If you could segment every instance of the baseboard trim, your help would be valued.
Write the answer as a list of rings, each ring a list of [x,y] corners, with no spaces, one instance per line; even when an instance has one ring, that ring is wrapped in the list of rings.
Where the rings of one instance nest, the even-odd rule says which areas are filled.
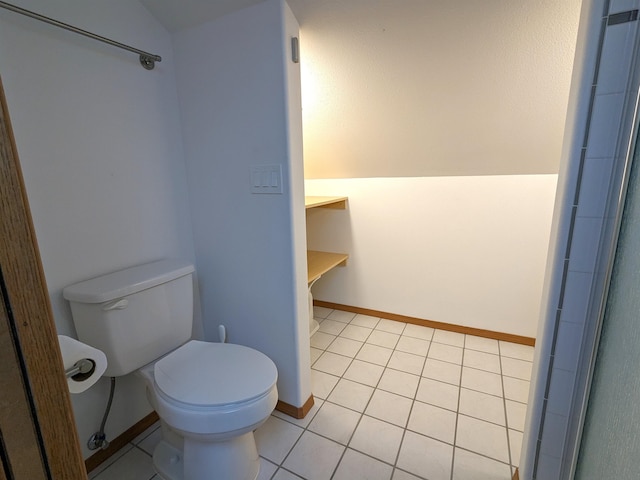
[[[312,394],[308,399],[303,405],[302,407],[296,407],[285,402],[279,400],[276,405],[275,409],[284,413],[294,418],[299,419],[304,418],[314,405],[314,399]]]
[[[535,338],[476,328],[440,322],[424,319],[374,310],[370,309],[339,304],[314,299],[314,305],[327,308],[340,310],[392,320],[455,332],[515,343],[531,346],[535,346]]]
[[[87,472],[91,472],[93,470],[123,447],[134,439],[152,425],[159,420],[158,414],[154,411],[153,411],[113,440],[111,440],[109,446],[105,449],[97,452],[85,460],[85,465]]]
[[[519,472],[517,467],[515,470],[514,476],[513,474],[512,480],[519,480]]]

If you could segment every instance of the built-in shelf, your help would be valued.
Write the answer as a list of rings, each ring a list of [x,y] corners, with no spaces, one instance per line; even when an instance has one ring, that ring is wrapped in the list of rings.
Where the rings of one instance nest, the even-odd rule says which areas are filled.
[[[336,266],[345,266],[349,254],[316,251],[307,250],[308,277],[309,284]],[[305,209],[319,208],[346,209],[347,197],[327,196],[305,196]]]
[[[317,208],[321,207],[322,208],[346,209],[347,197],[314,196],[305,196],[305,209]]]
[[[317,251],[308,250],[307,253],[308,277],[308,283],[312,282],[328,271],[337,266],[345,266],[348,258],[348,254]]]
[[[310,319],[309,334],[312,335],[319,329],[319,322],[313,318],[313,297],[311,289],[315,281],[319,279],[325,273],[338,266],[345,266],[348,258],[348,254],[321,251],[307,250],[308,284],[309,319]],[[346,209],[348,197],[310,196],[305,196],[305,207],[307,210],[317,208],[342,209]]]

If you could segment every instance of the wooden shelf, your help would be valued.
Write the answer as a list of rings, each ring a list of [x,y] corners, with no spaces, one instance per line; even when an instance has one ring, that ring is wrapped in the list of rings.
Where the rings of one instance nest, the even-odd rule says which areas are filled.
[[[348,254],[325,252],[308,250],[307,253],[308,277],[308,284],[315,280],[328,271],[337,266],[345,266],[348,258]]]
[[[346,204],[348,197],[341,197],[319,196],[305,196],[305,209],[319,208],[346,209]]]

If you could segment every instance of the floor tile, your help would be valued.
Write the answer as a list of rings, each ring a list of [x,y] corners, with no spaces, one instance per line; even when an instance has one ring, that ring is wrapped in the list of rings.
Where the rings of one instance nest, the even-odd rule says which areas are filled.
[[[416,401],[413,406],[407,427],[408,429],[426,436],[451,444],[453,444],[456,430],[456,413],[442,408]]]
[[[330,335],[323,332],[318,331],[313,335],[311,336],[310,341],[311,346],[321,350],[325,350],[331,343],[336,337],[334,335]]]
[[[346,408],[329,402],[325,402],[309,425],[309,430],[342,444],[346,445],[349,441],[359,421],[361,414]]]
[[[459,388],[456,386],[433,380],[423,377],[420,382],[417,394],[416,395],[416,400],[451,410],[456,412],[458,408],[458,404]]]
[[[386,391],[414,399],[420,378],[419,376],[400,371],[386,368],[381,378],[377,388]]]
[[[422,372],[426,357],[396,350],[392,354],[386,367],[414,374],[419,376]]]
[[[405,427],[412,407],[413,401],[408,398],[388,392],[382,390],[376,389],[373,394],[365,411],[365,414],[401,427]]]
[[[136,448],[130,443],[129,443],[119,450],[113,455],[102,463],[96,468],[89,472],[88,477],[91,480],[95,479],[100,474],[108,468],[118,461],[127,453],[133,448]]]
[[[339,444],[308,431],[302,435],[302,436],[289,455],[283,465],[287,469],[309,480],[329,480],[339,462],[345,447]]]
[[[490,423],[463,415],[459,415],[458,418],[456,440],[456,445],[460,447],[489,457],[502,462],[508,463],[509,459],[509,455],[506,431],[503,427]]]
[[[345,373],[344,378],[360,383],[375,387],[378,383],[384,371],[384,367],[379,365],[355,359],[351,364]]]
[[[94,478],[97,480],[147,480],[152,478],[155,474],[151,456],[136,448],[131,448],[130,450]]]
[[[399,447],[402,440],[403,433],[403,429],[399,427],[365,415],[363,416],[349,445],[349,447],[391,464],[395,462]]]
[[[281,468],[277,471],[276,475],[273,476],[272,480],[299,480],[303,477],[300,477],[282,468]]]
[[[512,343],[510,342],[499,341],[500,349],[500,355],[503,356],[528,361],[533,361],[534,347]]]
[[[400,451],[397,466],[402,469],[430,480],[449,480],[451,475],[451,469],[453,453],[453,447],[447,444],[418,434],[413,432],[407,431],[404,437]]]
[[[393,350],[375,345],[365,344],[358,353],[356,357],[359,360],[365,361],[376,364],[380,365],[385,366],[389,360],[393,351]]]
[[[506,411],[508,423],[509,428],[522,432],[524,431],[525,419],[526,415],[527,405],[522,403],[511,401],[513,400],[505,400],[506,407]]]
[[[398,469],[395,469],[393,475],[392,480],[421,480],[421,479],[413,475]]]
[[[446,344],[458,347],[464,347],[465,335],[460,333],[442,330],[436,329],[434,333],[432,341],[437,343]]]
[[[338,310],[334,310],[334,311],[330,313],[327,317],[327,319],[333,320],[345,323],[351,322],[356,315],[355,313]]]
[[[324,399],[328,396],[339,381],[339,377],[334,376],[311,368],[311,389],[314,396],[319,398]]]
[[[396,346],[397,350],[422,356],[426,356],[430,346],[430,342],[426,340],[418,339],[420,338],[409,337],[402,335],[399,340]]]
[[[503,377],[502,381],[504,385],[505,398],[519,402],[524,403],[528,403],[529,388],[530,382],[524,380],[508,377]]]
[[[461,371],[462,367],[459,365],[430,358],[427,358],[423,370],[422,376],[425,377],[456,385],[460,385],[461,377]]]
[[[332,335],[339,335],[346,326],[345,323],[329,319],[325,319],[319,326],[319,332],[320,332]]]
[[[350,364],[352,360],[351,358],[325,351],[314,364],[313,369],[337,376],[342,376]]]
[[[498,396],[503,396],[501,375],[466,367],[463,367],[462,372],[462,379],[461,383],[462,387],[471,389]]]
[[[364,343],[358,341],[342,337],[337,337],[326,350],[330,352],[353,358],[357,353]]]
[[[406,323],[385,319],[380,319],[379,323],[377,324],[376,329],[396,334],[401,334],[405,328]]]
[[[432,343],[428,353],[428,358],[431,358],[452,363],[458,364],[462,364],[463,349],[459,347],[452,346],[434,342]]]
[[[342,406],[355,410],[359,412],[363,412],[367,405],[374,389],[371,387],[354,382],[345,379],[341,379],[336,386],[327,400]]]
[[[340,463],[332,480],[390,480],[394,468],[390,466],[363,454],[348,448],[345,453]]]
[[[479,369],[499,374],[501,373],[500,356],[492,354],[469,349],[465,349],[464,353],[463,362],[463,366]]]
[[[323,351],[319,349],[312,347],[310,349],[310,361],[312,366],[316,360],[322,355]]]
[[[499,354],[499,345],[498,340],[481,337],[466,334],[465,343],[465,348],[473,350],[482,351],[488,353],[495,354]]]
[[[402,332],[404,336],[412,337],[421,339],[431,341],[434,332],[434,328],[419,325],[411,324],[407,324]]]
[[[509,465],[488,458],[459,448],[455,449],[453,476],[453,480],[511,480],[511,470]]]
[[[382,331],[380,330],[374,330],[367,339],[367,343],[373,344],[387,348],[394,349],[400,337],[400,335]]]
[[[472,390],[462,388],[460,394],[459,412],[468,416],[505,426],[506,426],[505,417],[505,407],[503,398]]]
[[[314,306],[313,308],[313,312],[314,318],[321,318],[323,319],[327,317],[333,310],[334,309],[326,308],[327,307]]]
[[[357,314],[350,323],[353,325],[365,327],[374,329],[379,322],[381,318],[361,314]]]
[[[277,464],[281,463],[289,452],[291,448],[295,443],[303,432],[303,429],[276,417],[270,416],[264,424],[257,429],[254,434],[259,455]]]
[[[278,468],[277,465],[270,462],[264,458],[260,457],[260,468],[258,476],[256,480],[270,480]]]
[[[501,357],[502,369],[502,374],[505,376],[517,378],[524,380],[530,380],[531,376],[532,368],[532,363],[527,361],[505,357]]]
[[[373,330],[370,328],[368,328],[350,324],[346,326],[344,330],[341,332],[341,336],[343,337],[362,342],[366,341],[366,340]]]

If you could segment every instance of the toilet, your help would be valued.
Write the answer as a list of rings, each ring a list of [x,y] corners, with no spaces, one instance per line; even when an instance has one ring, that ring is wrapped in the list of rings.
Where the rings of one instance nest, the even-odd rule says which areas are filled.
[[[193,312],[193,265],[177,260],[163,260],[118,271],[69,286],[63,290],[63,296],[69,301],[79,340],[104,351],[108,364],[105,376],[116,377],[135,372],[145,380],[149,401],[160,417],[163,435],[153,454],[153,463],[159,475],[166,480],[255,480],[259,472],[259,461],[253,431],[268,419],[277,402],[277,368],[267,356],[256,350],[240,345],[207,342],[191,339]]]

